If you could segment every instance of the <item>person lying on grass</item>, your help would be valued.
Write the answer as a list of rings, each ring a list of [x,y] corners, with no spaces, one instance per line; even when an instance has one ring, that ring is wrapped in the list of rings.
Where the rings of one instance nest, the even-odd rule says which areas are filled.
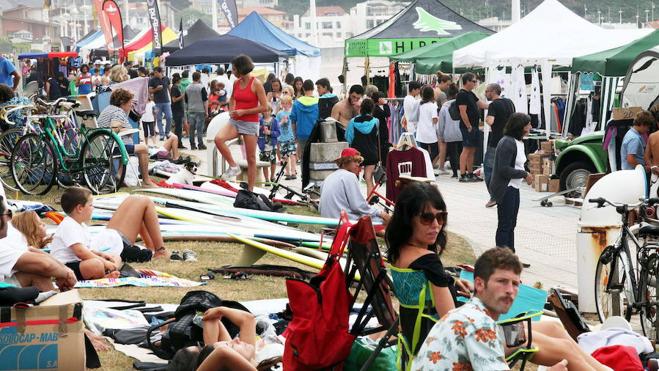
[[[74,287],[77,282],[74,272],[43,251],[30,247],[21,234],[11,225],[12,217],[11,210],[8,210],[4,201],[4,190],[0,184],[0,282],[8,283],[18,287],[36,287],[43,292],[54,290],[53,277],[60,290],[65,291]]]
[[[236,309],[225,307],[216,307],[206,311],[203,316],[203,338],[205,347],[201,348],[194,346],[184,348],[178,351],[168,366],[168,371],[217,371],[221,370],[242,371],[253,371],[268,370],[282,360],[280,356],[267,358],[267,354],[274,353],[264,349],[268,346],[262,339],[257,343],[256,325],[257,321],[251,313]],[[225,317],[239,328],[239,335],[233,340],[221,320]]]
[[[66,190],[61,198],[61,205],[67,215],[57,228],[51,246],[51,254],[57,259],[73,270],[79,280],[83,279],[114,278],[118,277],[122,260],[120,255],[124,252],[124,240],[129,247],[134,243],[138,233],[142,233],[143,239],[155,257],[167,256],[160,233],[158,222],[153,203],[145,197],[131,196],[120,205],[105,229],[98,234],[92,239],[85,223],[90,220],[93,212],[93,200],[91,192],[87,189],[78,187],[73,187]]]

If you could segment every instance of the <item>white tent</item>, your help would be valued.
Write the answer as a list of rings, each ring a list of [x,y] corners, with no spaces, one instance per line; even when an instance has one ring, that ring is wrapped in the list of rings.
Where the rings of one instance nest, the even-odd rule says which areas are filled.
[[[540,66],[543,81],[550,81],[552,66],[570,66],[573,58],[621,46],[648,34],[651,30],[606,30],[582,18],[555,0],[544,0],[541,4],[519,21],[502,31],[458,50],[453,53],[453,67],[493,67],[500,66],[525,67]],[[545,118],[550,117],[550,107],[551,91],[546,91],[543,95],[543,102]]]
[[[622,96],[622,106],[627,107],[639,106],[645,109],[650,109],[651,106],[659,103],[659,46],[642,53],[632,64],[631,64],[625,80]]]

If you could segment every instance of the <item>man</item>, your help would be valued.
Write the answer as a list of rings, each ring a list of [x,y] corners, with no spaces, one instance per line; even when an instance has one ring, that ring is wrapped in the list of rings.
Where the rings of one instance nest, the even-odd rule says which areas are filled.
[[[331,113],[334,106],[338,102],[338,98],[333,92],[329,80],[326,78],[322,78],[317,80],[315,84],[319,99],[319,119],[323,120],[331,116]]]
[[[20,83],[21,77],[15,67],[10,60],[0,56],[0,84],[4,84],[10,86],[15,93]]]
[[[337,127],[337,137],[338,141],[345,141],[345,131],[350,120],[359,114],[361,100],[364,93],[364,88],[360,85],[352,85],[349,90],[347,97],[334,105],[331,112],[331,117],[341,124]]]
[[[404,115],[402,125],[406,130],[408,132],[415,136],[417,123],[418,122],[419,102],[418,97],[420,93],[422,85],[417,81],[411,81],[408,85],[408,95],[404,99],[403,103]]]
[[[380,222],[381,221],[388,222],[389,216],[387,213],[376,208],[368,205],[359,187],[359,181],[360,165],[363,159],[359,151],[353,148],[346,148],[341,151],[341,156],[335,161],[339,169],[328,176],[322,183],[319,209],[321,216],[331,218],[339,218],[342,211],[345,210],[351,220],[356,220],[365,215],[370,215],[374,221]]]
[[[312,130],[318,118],[318,98],[313,96],[314,84],[311,80],[305,80],[303,83],[304,96],[298,98],[294,103],[289,117],[297,140],[297,152],[298,158],[303,158],[304,150]]]
[[[93,68],[91,68],[90,72],[92,75],[96,74],[96,72],[97,70],[99,75],[103,75],[104,71],[104,69],[105,68],[101,67],[101,61],[97,59],[94,63]]]
[[[517,257],[507,248],[493,248],[483,253],[477,260],[474,267],[474,278],[475,296],[462,306],[451,311],[433,326],[417,355],[412,366],[414,370],[485,370],[489,371],[510,370],[505,360],[505,341],[502,330],[496,323],[500,315],[508,312],[518,292],[522,267]],[[576,363],[569,362],[577,369],[591,369],[578,351],[571,354]],[[567,370],[568,361],[560,358],[549,370]],[[537,353],[533,361],[541,357]],[[579,368],[580,363],[585,368]]]
[[[647,166],[644,157],[646,150],[646,146],[644,138],[654,121],[654,119],[650,113],[646,111],[640,111],[636,116],[633,122],[633,126],[624,136],[621,147],[621,170],[632,170],[638,165]]]
[[[229,77],[225,74],[225,70],[223,67],[219,66],[218,67],[216,71],[217,75],[214,80],[218,82],[222,82],[224,84],[227,98],[227,102],[231,96],[231,95],[233,88],[233,84]]]
[[[172,114],[169,94],[170,86],[170,82],[169,78],[163,75],[162,67],[159,66],[154,69],[153,76],[149,81],[149,93],[154,95],[156,122],[160,135],[160,141],[164,141],[166,137],[168,137],[171,129],[172,119]],[[164,112],[166,120],[166,127],[163,129],[162,122],[162,116]]]
[[[195,71],[192,75],[193,81],[187,88],[185,91],[185,100],[187,107],[187,116],[190,127],[190,132],[189,136],[190,144],[190,148],[193,150],[199,149],[204,150],[207,149],[203,142],[203,138],[205,121],[208,110],[208,96],[206,88],[201,81],[201,74]],[[197,141],[197,145],[195,145],[195,138]]]
[[[458,94],[456,98],[456,105],[458,106],[460,117],[460,127],[463,138],[463,149],[460,158],[460,167],[461,173],[460,182],[469,182],[482,181],[482,179],[477,177],[472,173],[475,153],[477,148],[480,144],[480,133],[479,129],[480,109],[486,109],[488,104],[480,101],[472,91],[477,85],[478,81],[473,73],[469,72],[462,75],[462,81],[463,87]]]
[[[651,169],[654,166],[659,166],[659,131],[656,131],[649,136],[645,152],[644,159],[647,168]],[[644,111],[642,120],[646,120],[648,121],[655,122],[654,118],[651,112],[647,111]],[[657,170],[652,173],[659,175],[659,171]],[[641,115],[641,113],[638,114]]]
[[[489,191],[489,188],[494,162],[496,148],[499,141],[503,136],[503,131],[506,124],[511,115],[515,112],[515,106],[511,99],[501,97],[501,85],[494,83],[487,85],[485,92],[486,98],[491,102],[488,107],[488,114],[484,122],[491,127],[491,131],[488,137],[487,147],[483,162],[485,183]],[[492,207],[497,204],[493,197],[490,197],[490,200],[486,203],[486,207]]]

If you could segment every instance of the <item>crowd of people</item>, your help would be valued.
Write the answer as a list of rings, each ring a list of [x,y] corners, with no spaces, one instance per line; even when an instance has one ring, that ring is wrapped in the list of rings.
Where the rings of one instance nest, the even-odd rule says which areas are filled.
[[[60,73],[44,80],[33,66],[23,65],[25,82],[37,81],[49,98],[111,90],[110,103],[98,116],[98,125],[120,132],[132,128],[129,121],[135,95],[127,89],[112,86],[135,77],[148,78],[148,101],[140,120],[145,144],[133,143],[130,136],[123,136],[128,153],[137,155],[144,186],[155,186],[148,177],[149,143],[158,144],[171,160],[180,161],[186,135],[190,149],[206,149],[206,127],[213,117],[226,111],[230,118],[214,137],[214,144],[229,166],[223,177],[231,179],[243,172],[226,142],[238,137],[244,142],[248,189],[253,191],[257,176],[257,159],[268,164],[263,170],[265,179],[274,182],[278,164],[285,167],[286,180],[298,179],[298,163],[308,149],[315,126],[331,117],[335,122],[337,139],[348,143],[336,160],[337,169],[325,179],[321,187],[319,210],[323,217],[336,218],[345,210],[352,221],[366,215],[386,227],[384,234],[395,293],[401,302],[400,324],[405,350],[403,359],[418,370],[465,369],[496,370],[509,369],[504,357],[516,350],[504,340],[495,321],[509,310],[518,293],[523,266],[515,254],[515,232],[522,181],[532,184],[533,178],[526,169],[526,150],[523,140],[531,130],[531,116],[517,112],[512,100],[502,97],[501,85],[488,84],[484,99],[473,92],[480,80],[472,72],[463,73],[455,83],[453,77],[440,73],[432,85],[411,81],[402,104],[402,127],[415,146],[427,153],[432,171],[425,176],[450,175],[463,183],[483,181],[490,196],[485,207],[497,207],[498,223],[493,249],[487,250],[475,262],[473,283],[452,277],[445,269],[440,258],[447,245],[448,208],[437,186],[414,181],[400,188],[392,214],[370,204],[376,166],[386,164],[392,145],[389,140],[390,105],[375,85],[351,85],[342,100],[334,92],[327,77],[313,81],[288,73],[282,81],[272,73],[263,82],[253,75],[254,64],[248,56],[240,55],[232,60],[230,71],[218,66],[215,77],[205,65],[191,73],[187,69],[167,76],[161,66],[149,71],[142,67],[94,63],[92,68],[82,65],[78,74],[67,77]],[[74,187],[65,191],[60,201],[66,215],[53,237],[46,236],[45,228],[35,213],[11,214],[4,202],[0,202],[0,237],[6,242],[0,249],[0,275],[19,286],[35,286],[44,291],[52,289],[52,279],[61,290],[71,289],[78,280],[117,276],[122,261],[142,261],[167,256],[153,203],[147,198],[131,196],[117,210],[104,231],[92,239],[86,228],[94,207],[90,191]],[[203,314],[204,348],[184,349],[171,363],[178,369],[217,369],[218,363],[255,370],[255,320],[250,314],[220,307]],[[541,321],[528,330],[540,351],[531,360],[552,370],[610,370],[579,347],[560,324]],[[622,169],[633,169],[636,165],[659,166],[659,135],[656,131],[647,138],[648,129],[655,124],[652,114],[640,111],[621,144]],[[0,58],[0,82],[15,90],[22,77]],[[484,149],[482,178],[474,172],[477,149],[483,145],[480,122],[491,129]],[[231,318],[240,328],[240,340],[231,340],[218,318]],[[144,249],[133,246],[139,234],[148,248]],[[415,303],[422,289],[429,300]],[[360,191],[360,179],[365,181],[366,193]],[[48,243],[50,255],[40,250]],[[469,300],[464,304],[458,300],[461,296]]]

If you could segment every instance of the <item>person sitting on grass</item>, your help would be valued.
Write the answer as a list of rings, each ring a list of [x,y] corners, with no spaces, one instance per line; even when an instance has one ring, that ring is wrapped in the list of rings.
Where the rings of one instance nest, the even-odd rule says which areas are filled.
[[[151,260],[152,256],[160,257],[166,255],[164,244],[160,231],[155,205],[148,197],[133,195],[126,198],[119,206],[105,228],[93,237],[90,244],[91,249],[115,255],[119,255],[124,262],[142,262]],[[53,240],[53,236],[47,236],[45,225],[34,211],[27,211],[14,216],[13,224],[24,236],[27,240],[29,245],[38,249],[43,248]],[[134,245],[139,235],[147,248],[141,249]]]
[[[62,292],[73,288],[77,282],[74,272],[48,254],[40,250],[30,247],[19,231],[12,226],[12,211],[8,210],[4,201],[4,191],[0,184],[0,232],[0,282],[8,283],[18,287],[28,287],[33,286],[44,292],[53,290],[53,277],[57,286]]]

